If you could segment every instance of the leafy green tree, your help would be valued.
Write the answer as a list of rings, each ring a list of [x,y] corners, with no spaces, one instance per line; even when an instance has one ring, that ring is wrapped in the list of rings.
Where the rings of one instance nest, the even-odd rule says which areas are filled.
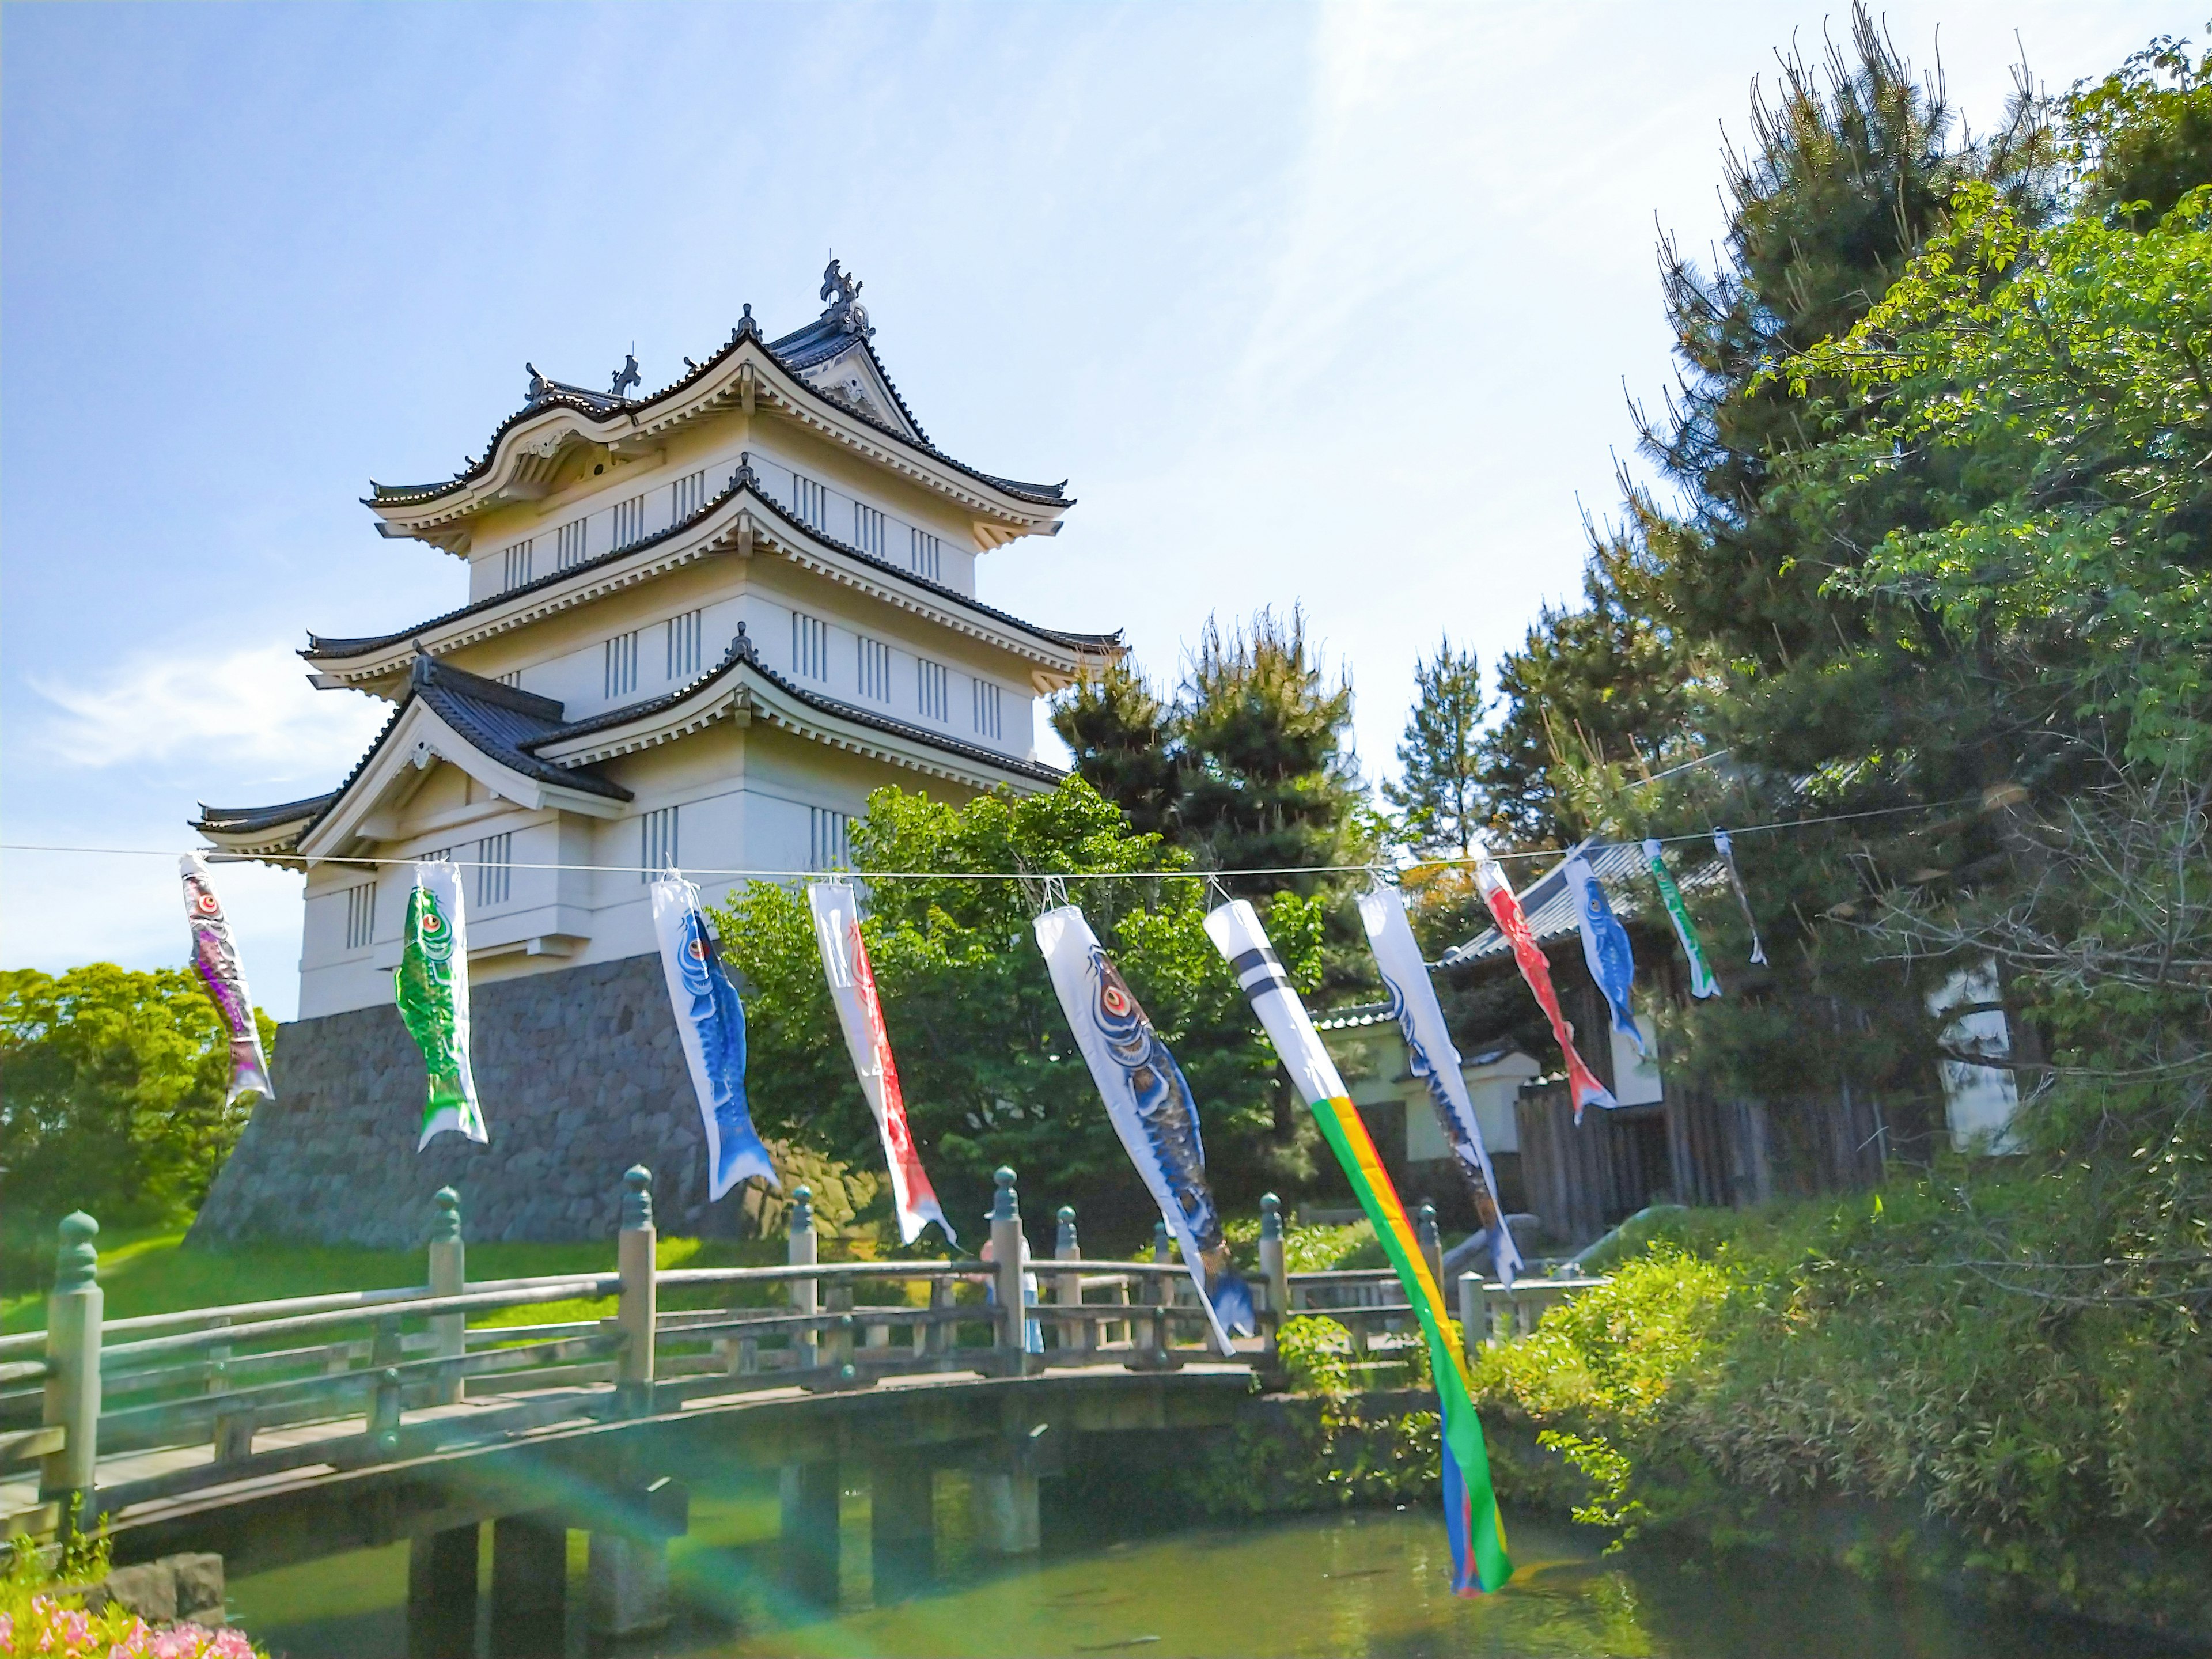
[[[216,1012],[195,975],[179,969],[138,972],[96,963],[55,975],[28,969],[0,972],[0,1200],[10,1244],[20,1244],[67,1211],[81,1207],[108,1223],[140,1224],[182,1217],[197,1206],[250,1115],[252,1096],[226,1107],[230,1053]],[[257,1009],[264,1047],[273,1052],[275,1026]]]
[[[2187,42],[2160,36],[2100,82],[2077,85],[2065,102],[2069,155],[2082,177],[2080,211],[2137,229],[2157,222],[2192,188],[2212,179],[2212,52],[2192,64],[2185,51]]]
[[[1198,879],[1128,874],[1188,864],[1154,835],[1131,833],[1120,811],[1080,779],[1045,795],[988,795],[959,808],[893,789],[878,790],[852,833],[854,872],[867,890],[866,939],[918,1146],[956,1227],[966,1237],[988,1205],[995,1166],[1015,1166],[1034,1205],[1074,1203],[1096,1236],[1129,1243],[1150,1230],[1151,1202],[1112,1129],[1067,1028],[1030,929],[1051,877],[1072,878],[1066,885],[1183,1066],[1199,1103],[1217,1195],[1231,1209],[1251,1205],[1269,1185],[1298,1187],[1312,1174],[1312,1135],[1302,1108],[1280,1089],[1274,1056],[1202,927],[1206,892]],[[726,954],[746,977],[750,1098],[763,1127],[868,1168],[881,1161],[875,1129],[851,1070],[826,988],[804,895],[766,883],[738,891],[716,917]],[[1319,978],[1320,904],[1284,894],[1269,911],[1270,934],[1298,981],[1310,988]],[[885,870],[930,872],[915,879],[867,879]],[[965,878],[1024,872],[1020,880]]]
[[[1441,640],[1435,657],[1415,667],[1417,700],[1397,750],[1401,775],[1382,784],[1382,797],[1398,811],[1398,834],[1417,848],[1468,855],[1482,825],[1479,805],[1479,736],[1486,704],[1477,654],[1453,650],[1447,633]]]

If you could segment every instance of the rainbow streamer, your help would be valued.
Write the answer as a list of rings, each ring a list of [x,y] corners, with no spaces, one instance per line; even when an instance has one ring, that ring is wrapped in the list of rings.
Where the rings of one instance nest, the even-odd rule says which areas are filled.
[[[1512,1568],[1490,1477],[1482,1429],[1472,1401],[1464,1352],[1452,1334],[1449,1314],[1408,1216],[1364,1125],[1249,902],[1239,899],[1218,907],[1205,920],[1207,934],[1234,971],[1288,1073],[1307,1099],[1325,1138],[1336,1155],[1402,1285],[1428,1344],[1443,1420],[1443,1481],[1455,1593],[1464,1595],[1496,1591],[1510,1577]]]

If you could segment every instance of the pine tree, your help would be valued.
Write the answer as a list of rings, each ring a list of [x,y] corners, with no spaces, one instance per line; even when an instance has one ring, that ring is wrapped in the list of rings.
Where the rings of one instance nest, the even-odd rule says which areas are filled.
[[[1476,653],[1454,651],[1446,633],[1433,659],[1415,666],[1417,699],[1396,752],[1402,773],[1399,780],[1382,784],[1382,794],[1399,813],[1399,834],[1409,843],[1424,851],[1450,851],[1467,857],[1481,824],[1478,782],[1480,724],[1486,707]]]
[[[1303,609],[1294,609],[1286,623],[1267,608],[1226,635],[1210,617],[1186,677],[1175,720],[1184,770],[1178,839],[1206,866],[1223,872],[1275,872],[1353,861],[1370,851],[1375,839],[1357,766],[1343,743],[1352,710],[1350,680],[1340,675],[1331,684],[1308,641]],[[1229,884],[1233,891],[1260,893],[1289,889],[1309,893],[1335,884],[1273,873]]]
[[[1080,681],[1051,708],[1053,726],[1074,753],[1075,771],[1102,796],[1121,808],[1134,832],[1171,834],[1182,792],[1181,765],[1173,740],[1172,712],[1158,700],[1142,673],[1131,664],[1118,662]]]

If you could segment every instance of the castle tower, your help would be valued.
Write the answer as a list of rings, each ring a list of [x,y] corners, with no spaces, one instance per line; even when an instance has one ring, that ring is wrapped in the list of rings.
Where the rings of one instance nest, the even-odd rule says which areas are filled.
[[[742,878],[706,872],[830,870],[843,864],[848,821],[886,783],[961,802],[994,788],[1048,789],[1060,775],[1033,754],[1034,702],[1121,653],[1120,636],[1066,633],[1023,622],[976,599],[976,559],[1021,537],[1056,533],[1071,502],[1062,486],[1016,483],[957,461],[931,443],[884,368],[855,283],[831,262],[817,320],[773,341],[745,314],[722,348],[663,390],[637,398],[634,362],[603,395],[531,373],[525,405],[496,427],[481,458],[440,484],[371,487],[380,533],[416,539],[466,562],[468,603],[403,630],[373,637],[309,637],[314,684],[386,699],[392,714],[368,753],[330,793],[267,808],[204,808],[194,826],[215,848],[306,871],[299,1019],[279,1034],[275,1100],[258,1109],[195,1227],[210,1237],[294,1233],[377,1243],[414,1242],[438,1186],[461,1183],[480,1237],[599,1237],[612,1170],[647,1163],[672,1227],[708,1226],[699,1129],[654,951],[647,872],[672,865],[691,871],[712,902]],[[444,854],[464,865],[475,1012],[475,1071],[494,1140],[484,1149],[447,1137],[415,1153],[422,1068],[391,1005],[410,871],[402,862]]]

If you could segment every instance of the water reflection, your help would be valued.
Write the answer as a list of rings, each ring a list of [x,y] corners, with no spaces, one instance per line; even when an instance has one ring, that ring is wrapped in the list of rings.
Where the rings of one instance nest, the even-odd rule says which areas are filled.
[[[1137,1659],[1299,1659],[1523,1656],[1532,1659],[1860,1659],[1870,1654],[1906,1659],[2144,1659],[2172,1649],[2070,1621],[1989,1612],[1908,1587],[1881,1586],[1753,1554],[1717,1559],[1648,1547],[1603,1558],[1594,1538],[1537,1516],[1510,1519],[1518,1573],[1502,1595],[1466,1602],[1448,1594],[1443,1533],[1428,1512],[1358,1513],[1115,1539],[1049,1538],[1044,1556],[1012,1564],[978,1555],[965,1526],[965,1494],[940,1476],[934,1576],[917,1584],[915,1562],[895,1555],[901,1579],[879,1598],[870,1567],[868,1501],[861,1490],[842,1493],[838,1592],[834,1607],[811,1607],[787,1589],[777,1540],[778,1494],[772,1479],[694,1499],[691,1534],[672,1554],[672,1572],[690,1608],[674,1629],[637,1650],[685,1659],[841,1659],[860,1654],[901,1659],[1015,1659],[1018,1656],[1121,1654]],[[395,1546],[235,1582],[232,1609],[251,1632],[290,1659],[408,1659],[405,1547]],[[545,1654],[584,1655],[578,1582],[563,1637],[532,1635]],[[479,1613],[473,1652],[525,1653]],[[571,1534],[571,1572],[581,1576],[580,1534]]]

